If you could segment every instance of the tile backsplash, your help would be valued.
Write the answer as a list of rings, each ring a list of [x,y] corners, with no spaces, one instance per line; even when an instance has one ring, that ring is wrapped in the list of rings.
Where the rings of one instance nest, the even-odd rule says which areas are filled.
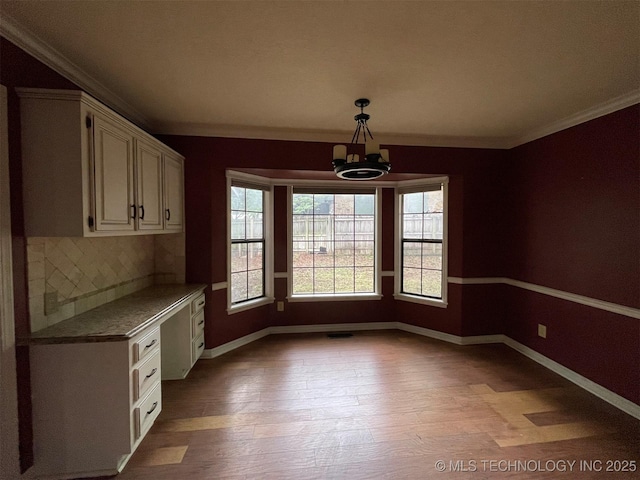
[[[31,328],[34,332],[98,306],[156,283],[184,283],[184,233],[177,234],[88,238],[50,237],[32,237],[27,239],[28,282]]]

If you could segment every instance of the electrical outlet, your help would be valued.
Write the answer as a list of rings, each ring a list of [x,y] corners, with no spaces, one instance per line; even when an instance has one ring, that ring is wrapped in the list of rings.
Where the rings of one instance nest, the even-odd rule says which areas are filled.
[[[546,326],[542,324],[538,324],[538,336],[545,338],[547,337],[547,328]]]
[[[277,311],[279,312],[283,312],[285,308],[284,306],[284,302],[282,301],[278,301],[277,304]]]

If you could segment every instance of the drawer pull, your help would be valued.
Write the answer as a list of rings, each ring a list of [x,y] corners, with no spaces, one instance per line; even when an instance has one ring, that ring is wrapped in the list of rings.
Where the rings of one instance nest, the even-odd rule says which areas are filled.
[[[204,346],[204,341],[197,347],[200,348]]]
[[[197,306],[199,307],[205,304],[205,300],[201,300],[203,301],[199,302]]]
[[[151,377],[156,373],[158,369],[157,368],[153,368],[153,369],[148,375],[147,374],[145,378],[147,378],[147,379]]]
[[[204,319],[202,320],[198,323],[198,326],[202,325],[203,323],[204,325],[205,320]]]
[[[150,348],[157,343],[157,339],[154,339],[151,343],[145,346],[145,349]]]
[[[158,401],[157,401],[153,403],[153,405],[149,411],[147,411],[147,415],[151,414],[156,408],[158,404]]]

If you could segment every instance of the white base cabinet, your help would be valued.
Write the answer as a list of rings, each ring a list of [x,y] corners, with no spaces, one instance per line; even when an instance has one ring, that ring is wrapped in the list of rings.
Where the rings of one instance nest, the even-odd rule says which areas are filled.
[[[196,317],[203,313],[204,293],[197,291],[147,328],[128,340],[112,341],[88,341],[84,343],[38,343],[30,346],[34,445],[34,461],[33,472],[37,478],[76,478],[114,475],[121,471],[162,410],[162,379],[184,378],[202,352],[192,350],[196,340],[192,326]],[[204,336],[199,326],[196,332],[199,339]]]

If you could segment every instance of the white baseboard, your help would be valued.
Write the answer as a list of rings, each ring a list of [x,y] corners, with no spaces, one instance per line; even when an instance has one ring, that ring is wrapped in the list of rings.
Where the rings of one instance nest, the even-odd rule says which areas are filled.
[[[496,343],[503,343],[521,354],[545,367],[635,418],[640,420],[640,406],[634,403],[522,344],[505,335],[458,336],[401,322],[374,322],[370,323],[352,323],[269,327],[220,346],[204,351],[201,358],[208,359],[214,358],[228,352],[271,334],[335,332],[377,330],[399,330],[463,346]]]
[[[207,359],[211,359],[219,356],[253,342],[270,334],[270,328],[266,328],[253,333],[211,349],[205,349],[200,358]]]
[[[640,406],[579,374],[524,345],[514,340],[509,337],[505,336],[504,343],[508,346],[534,361],[554,372],[619,409],[637,419],[640,419]]]

